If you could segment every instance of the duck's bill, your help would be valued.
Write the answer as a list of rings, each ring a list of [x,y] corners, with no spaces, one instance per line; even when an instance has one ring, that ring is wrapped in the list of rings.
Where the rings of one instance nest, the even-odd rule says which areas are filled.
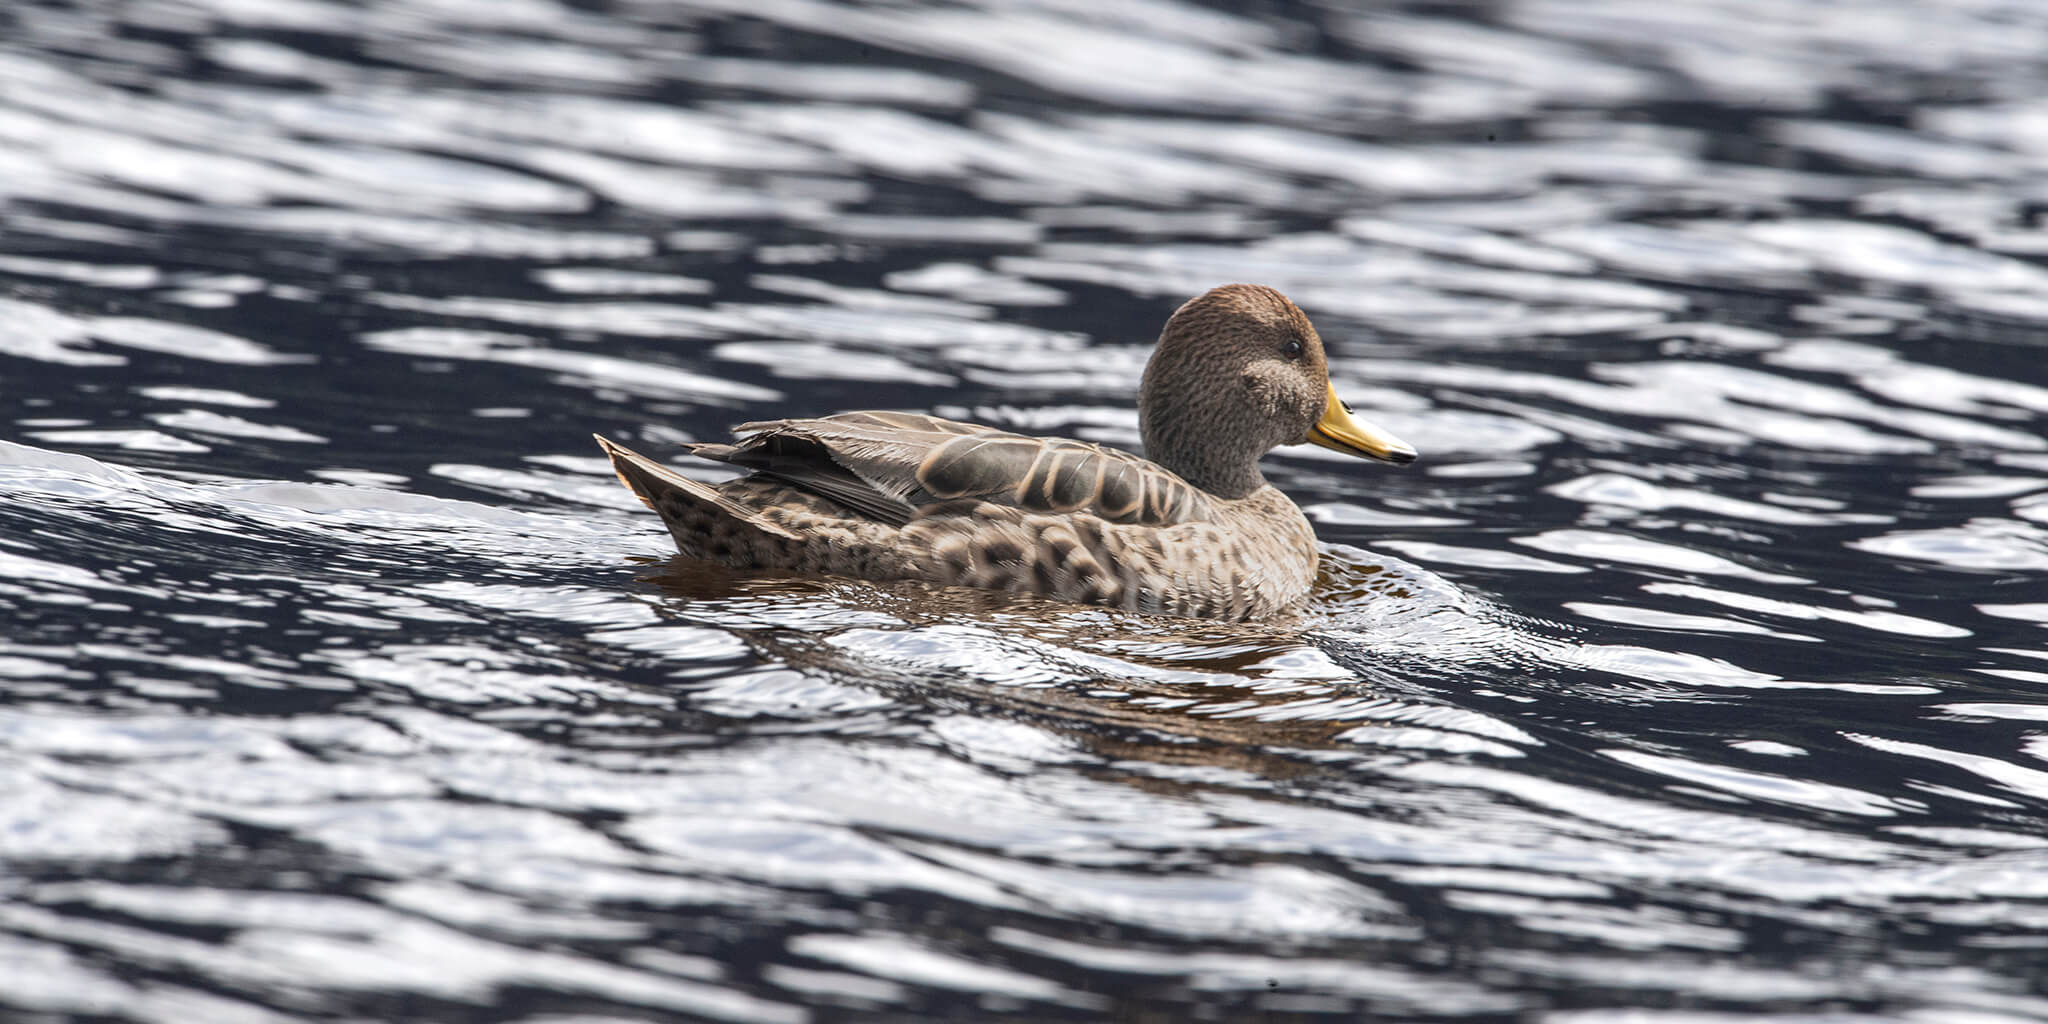
[[[1337,451],[1397,464],[1413,463],[1419,455],[1414,448],[1393,435],[1352,415],[1349,409],[1331,386],[1325,413],[1309,432],[1308,440],[1315,445]]]

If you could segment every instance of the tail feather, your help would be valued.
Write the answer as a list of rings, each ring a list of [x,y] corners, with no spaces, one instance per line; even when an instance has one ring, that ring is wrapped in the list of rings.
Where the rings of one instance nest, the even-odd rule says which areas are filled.
[[[792,540],[800,539],[796,534],[768,520],[758,511],[727,498],[709,485],[690,479],[671,469],[599,435],[592,435],[608,456],[619,479],[650,508],[661,511],[660,498],[677,493],[690,504],[714,506],[723,514],[762,533]]]

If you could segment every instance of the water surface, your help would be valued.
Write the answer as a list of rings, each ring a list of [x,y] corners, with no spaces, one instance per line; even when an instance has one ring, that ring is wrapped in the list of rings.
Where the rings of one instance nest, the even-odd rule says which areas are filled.
[[[902,5],[151,0],[18,6],[0,13],[0,654],[0,1012],[100,1020],[1359,1020],[2029,1020],[2047,1018],[2048,892],[2048,361],[2048,17],[2034,4],[1509,3],[1477,8],[1268,4],[1247,15],[1183,2]],[[1157,325],[1184,298],[1227,280],[1279,286],[1316,318],[1349,402],[1424,451],[1406,472],[1290,449],[1267,463],[1325,538],[1325,576],[1306,622],[1225,626],[852,581],[740,576],[682,562],[587,439],[594,429],[654,452],[762,417],[897,407],[1135,446],[1135,385]]]

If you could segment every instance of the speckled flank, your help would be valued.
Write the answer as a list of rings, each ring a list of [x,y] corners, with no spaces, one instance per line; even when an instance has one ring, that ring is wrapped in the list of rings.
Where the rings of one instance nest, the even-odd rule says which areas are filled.
[[[623,477],[661,514],[682,554],[741,568],[779,568],[882,580],[903,579],[1028,594],[1144,612],[1228,619],[1261,618],[1298,603],[1315,576],[1316,550],[1312,528],[1291,501],[1270,486],[1220,510],[1217,519],[1160,528],[1111,522],[1091,514],[1042,514],[980,501],[935,504],[904,527],[868,520],[829,500],[760,476],[729,482],[714,489],[720,498],[750,508],[795,538],[771,534],[665,478],[673,473],[623,448],[610,449]]]

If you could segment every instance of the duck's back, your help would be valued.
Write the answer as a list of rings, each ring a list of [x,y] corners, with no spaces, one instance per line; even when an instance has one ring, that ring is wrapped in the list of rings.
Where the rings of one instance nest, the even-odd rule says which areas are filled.
[[[693,454],[753,470],[749,476],[711,488],[606,441],[622,480],[662,515],[683,554],[744,568],[772,567],[879,579],[915,579],[1167,614],[1230,618],[1262,617],[1299,600],[1313,578],[1316,555],[1312,530],[1293,503],[1270,487],[1233,502],[1213,497],[1159,466],[1131,454],[1078,441],[1034,437],[928,416],[889,411],[742,424],[737,444],[695,444]]]
[[[735,427],[738,443],[692,445],[692,454],[747,468],[844,504],[850,510],[898,526],[933,513],[934,508],[968,499],[1041,514],[1094,514],[1110,522],[1162,527],[1212,518],[1212,498],[1162,466],[1126,452],[1070,439],[1036,437],[925,415],[895,412],[852,412],[829,417],[753,422]]]

